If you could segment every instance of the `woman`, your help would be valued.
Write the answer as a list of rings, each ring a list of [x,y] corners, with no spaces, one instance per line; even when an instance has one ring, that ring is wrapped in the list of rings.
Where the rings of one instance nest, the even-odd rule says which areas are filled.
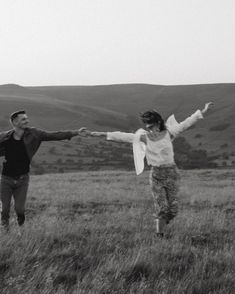
[[[165,226],[177,215],[178,209],[178,204],[177,195],[179,188],[178,180],[179,176],[174,159],[174,154],[172,142],[179,134],[190,127],[203,117],[213,104],[212,102],[206,103],[202,111],[198,110],[184,121],[180,123],[176,122],[174,115],[171,115],[165,123],[161,116],[161,115],[154,110],[151,110],[141,114],[141,119],[145,126],[146,130],[140,129],[135,133],[113,132],[92,132],[86,131],[88,135],[97,137],[104,136],[109,140],[123,142],[128,142],[133,144],[133,151],[135,167],[137,175],[143,172],[144,168],[144,158],[146,157],[148,165],[151,165],[150,179],[150,183],[154,200],[155,208],[157,213],[156,224],[157,236],[163,236]]]

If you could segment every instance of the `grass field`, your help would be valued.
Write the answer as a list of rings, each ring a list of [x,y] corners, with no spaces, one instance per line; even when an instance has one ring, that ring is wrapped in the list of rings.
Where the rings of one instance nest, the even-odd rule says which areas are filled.
[[[27,205],[27,221],[20,236],[12,213],[11,231],[7,234],[2,232],[0,238],[0,293],[24,293],[83,293],[87,294],[106,293],[154,293],[185,294],[235,293],[235,271],[234,238],[235,202],[234,194],[235,182],[235,170],[198,170],[196,171],[181,171],[180,213],[168,228],[165,239],[156,238],[153,217],[154,209],[148,179],[148,171],[138,177],[132,172],[113,171],[105,172],[85,172],[69,174],[55,174],[31,177],[31,181]]]

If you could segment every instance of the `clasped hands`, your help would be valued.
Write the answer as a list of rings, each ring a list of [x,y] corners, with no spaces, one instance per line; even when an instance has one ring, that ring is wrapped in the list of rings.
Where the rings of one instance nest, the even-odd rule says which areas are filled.
[[[108,133],[104,132],[91,131],[85,127],[83,127],[78,130],[78,135],[82,136],[83,137],[97,137],[106,136],[107,134]]]
[[[87,137],[91,136],[91,134],[92,132],[85,127],[81,127],[78,131],[78,135],[82,136],[83,137]]]

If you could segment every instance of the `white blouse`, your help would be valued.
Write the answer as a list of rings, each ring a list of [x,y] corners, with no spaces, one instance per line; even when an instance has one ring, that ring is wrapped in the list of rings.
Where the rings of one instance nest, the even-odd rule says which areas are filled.
[[[147,142],[146,146],[146,150],[145,152],[148,165],[154,166],[169,165],[173,165],[175,164],[174,159],[174,154],[172,142],[169,131],[167,130],[161,132],[159,138],[155,141],[150,140],[146,134],[146,138]]]
[[[182,132],[190,127],[194,124],[199,120],[203,118],[203,116],[200,110],[198,110],[182,122],[178,123],[173,114],[168,118],[165,125],[167,130],[162,132],[162,133],[157,141],[153,141],[148,138],[146,130],[142,129],[137,130],[136,133],[127,133],[118,131],[116,132],[107,132],[107,140],[117,141],[122,142],[128,142],[133,144],[133,151],[135,167],[137,175],[141,174],[144,169],[144,159],[146,155],[147,164],[154,166],[169,165],[174,164],[174,154],[172,142],[174,138],[178,136]],[[141,135],[146,135],[147,144],[141,141]]]

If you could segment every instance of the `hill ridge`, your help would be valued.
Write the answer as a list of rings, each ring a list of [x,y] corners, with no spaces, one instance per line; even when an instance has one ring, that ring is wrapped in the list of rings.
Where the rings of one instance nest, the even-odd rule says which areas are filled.
[[[8,115],[17,109],[25,109],[28,113],[33,125],[50,130],[69,128],[73,129],[85,126],[92,130],[103,131],[109,131],[118,130],[130,132],[134,131],[141,126],[140,122],[138,118],[140,112],[153,108],[160,112],[164,118],[173,113],[175,114],[177,121],[181,121],[198,109],[202,109],[205,103],[211,100],[215,103],[214,109],[201,121],[189,131],[183,134],[194,148],[207,150],[209,155],[213,156],[216,155],[221,157],[221,162],[234,161],[233,157],[235,142],[235,119],[234,115],[235,107],[234,99],[235,95],[235,83],[229,83],[201,84],[185,85],[172,85],[132,84],[127,84],[98,85],[90,86],[66,86],[62,85],[58,86],[45,86],[23,87],[14,84],[0,85],[0,126],[1,130],[9,129]]]

